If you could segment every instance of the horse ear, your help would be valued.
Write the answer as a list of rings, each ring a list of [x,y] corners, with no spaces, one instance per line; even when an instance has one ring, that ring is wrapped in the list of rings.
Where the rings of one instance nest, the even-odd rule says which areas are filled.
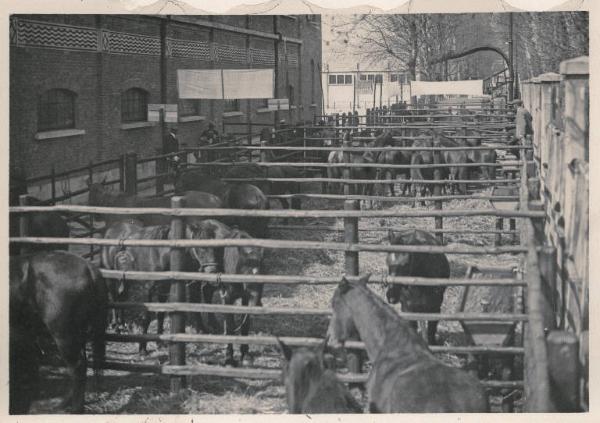
[[[366,273],[368,274],[365,274],[359,278],[359,283],[365,287],[371,275],[371,273]]]
[[[286,361],[290,361],[292,357],[292,352],[291,348],[284,343],[277,337],[276,337],[280,350],[282,353]]]
[[[351,287],[350,283],[346,277],[345,278],[345,274],[342,278],[342,279],[338,286],[342,294],[346,293]]]

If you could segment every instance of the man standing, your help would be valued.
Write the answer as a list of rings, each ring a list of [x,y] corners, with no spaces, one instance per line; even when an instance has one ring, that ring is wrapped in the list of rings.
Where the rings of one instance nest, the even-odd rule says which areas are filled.
[[[532,117],[529,111],[524,106],[522,100],[518,99],[513,101],[513,104],[517,107],[515,119],[515,135],[513,141],[509,144],[514,145],[530,146],[533,136]],[[520,158],[520,151],[515,149],[512,153],[518,158]]]
[[[208,128],[203,131],[200,136],[199,143],[200,147],[213,145],[219,142],[220,136],[213,122],[209,122]],[[194,152],[194,154],[196,161],[200,161],[200,157],[202,156],[201,152],[198,150]],[[212,155],[207,151],[205,155],[207,161],[211,161]]]
[[[179,150],[179,143],[177,135],[177,128],[172,126],[169,128],[169,132],[165,138],[165,141],[163,145],[163,154],[168,154],[177,153]],[[178,155],[167,157],[169,172],[176,172],[180,159]]]

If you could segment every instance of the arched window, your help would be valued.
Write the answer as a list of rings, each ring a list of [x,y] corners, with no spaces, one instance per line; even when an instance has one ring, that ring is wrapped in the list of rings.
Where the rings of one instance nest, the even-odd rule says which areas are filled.
[[[128,122],[147,121],[147,114],[148,94],[145,90],[137,88],[131,88],[124,92],[121,97],[121,114],[122,122]]]
[[[38,131],[42,131],[75,128],[75,105],[76,93],[63,89],[50,89],[42,94],[39,98],[38,105]]]

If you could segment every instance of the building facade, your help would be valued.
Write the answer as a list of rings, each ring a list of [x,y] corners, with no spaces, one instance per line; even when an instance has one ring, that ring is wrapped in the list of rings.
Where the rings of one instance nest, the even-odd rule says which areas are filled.
[[[113,158],[132,150],[143,156],[149,156],[161,151],[164,137],[169,126],[177,125],[180,144],[195,146],[202,130],[212,121],[223,129],[223,124],[248,122],[270,124],[282,119],[291,124],[313,120],[313,116],[321,114],[322,97],[319,84],[321,60],[321,38],[320,15],[248,16],[68,15],[12,15],[10,25],[10,165],[25,177],[48,174],[52,167],[58,172]],[[213,100],[180,100],[177,91],[177,69],[220,69],[273,68],[275,73],[275,98],[289,98],[290,110],[277,112],[267,109],[267,99]],[[148,104],[178,104],[177,123],[148,122]]]
[[[337,66],[329,66],[325,63],[325,70],[322,74],[322,79],[325,114],[336,113],[342,113],[356,110],[361,114],[365,114],[366,109],[391,105],[403,101],[410,103],[410,76],[407,72],[388,70],[366,69],[361,71],[358,64],[354,70]]]

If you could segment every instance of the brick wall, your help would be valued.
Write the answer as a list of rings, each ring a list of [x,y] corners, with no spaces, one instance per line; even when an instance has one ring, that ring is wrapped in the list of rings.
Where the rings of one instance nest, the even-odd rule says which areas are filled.
[[[29,177],[48,174],[52,166],[59,172],[97,161],[113,158],[128,151],[136,151],[142,157],[155,154],[162,144],[162,127],[158,124],[143,127],[124,129],[121,120],[121,93],[130,88],[140,88],[148,92],[148,103],[161,103],[161,69],[160,46],[161,24],[165,18],[129,15],[16,15],[13,23],[19,38],[11,39],[10,58],[10,166],[19,168]],[[280,117],[290,123],[312,120],[313,113],[320,113],[320,91],[315,77],[315,93],[311,94],[311,62],[321,64],[321,28],[309,22],[304,15],[293,19],[278,16],[280,30],[283,36],[302,39],[303,46],[287,42],[288,61],[280,60],[278,80],[279,97],[286,97],[287,85],[293,85],[296,110],[281,113]],[[189,22],[169,21],[166,26],[166,37],[178,41],[182,47],[166,59],[167,99],[168,103],[178,103],[177,69],[246,68],[248,63],[223,60],[212,63],[209,57],[191,57],[186,42],[217,43],[223,45],[274,52],[276,40],[219,29],[212,29]],[[37,101],[42,93],[51,88],[68,89],[76,94],[76,129],[85,130],[83,135],[37,140]],[[223,119],[223,102],[218,100],[200,100],[200,117],[178,122],[180,141],[188,145],[196,145],[199,135],[211,119],[221,127]],[[273,32],[273,16],[204,16],[197,19],[265,32]],[[226,122],[247,122],[274,123],[274,113],[261,111],[265,106],[265,100],[240,100],[241,116],[225,118]],[[80,29],[91,40],[95,30],[100,34],[97,50],[81,43]],[[274,64],[252,63],[253,68],[272,68]],[[318,109],[310,108],[314,96]]]

